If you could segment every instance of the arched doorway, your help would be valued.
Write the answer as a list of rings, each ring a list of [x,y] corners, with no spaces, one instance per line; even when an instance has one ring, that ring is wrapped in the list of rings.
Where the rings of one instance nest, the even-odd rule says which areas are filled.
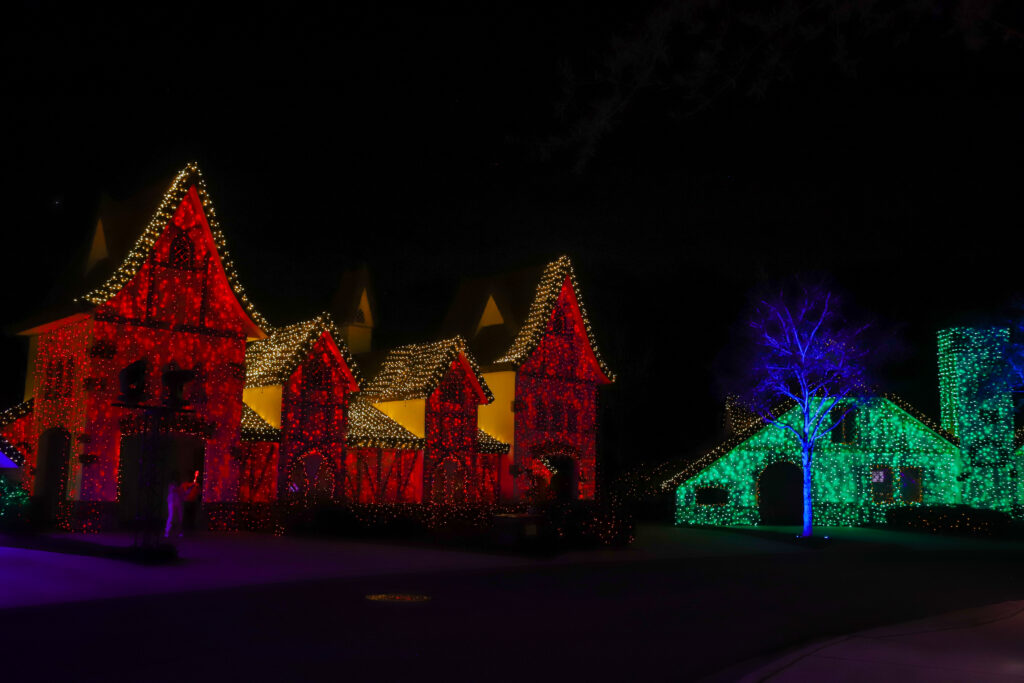
[[[555,442],[546,442],[532,447],[530,451],[533,458],[543,464],[550,474],[547,484],[547,495],[556,502],[570,502],[579,499],[579,454],[576,448],[568,444]]]
[[[762,524],[769,525],[789,526],[802,524],[802,468],[790,462],[778,462],[765,468],[758,479],[758,505]]]
[[[550,490],[556,502],[571,502],[579,499],[578,488],[578,472],[576,459],[568,455],[559,455],[547,458],[548,468],[552,473],[550,483]]]
[[[34,486],[35,510],[41,522],[52,523],[57,519],[61,503],[66,495],[71,438],[68,432],[61,428],[50,428],[40,435],[37,454]]]

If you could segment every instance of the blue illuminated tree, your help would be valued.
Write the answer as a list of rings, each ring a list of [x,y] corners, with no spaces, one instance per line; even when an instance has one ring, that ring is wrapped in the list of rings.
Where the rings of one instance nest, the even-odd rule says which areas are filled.
[[[865,338],[866,326],[850,325],[840,314],[836,297],[822,286],[800,286],[797,293],[791,296],[784,292],[760,299],[753,308],[749,323],[752,336],[750,347],[743,360],[741,401],[768,423],[793,434],[800,444],[803,475],[803,536],[811,536],[813,526],[812,483],[812,462],[818,446],[863,399],[866,383],[865,362],[870,349]],[[795,403],[798,418],[792,422],[779,419]]]
[[[1009,343],[1003,351],[1005,362],[997,365],[991,372],[987,382],[983,382],[982,391],[990,395],[997,395],[1004,391],[1011,391],[1016,395],[1015,410],[1020,411],[1024,404],[1024,299],[1017,297],[1012,304],[1013,312],[1005,324],[1010,333]]]

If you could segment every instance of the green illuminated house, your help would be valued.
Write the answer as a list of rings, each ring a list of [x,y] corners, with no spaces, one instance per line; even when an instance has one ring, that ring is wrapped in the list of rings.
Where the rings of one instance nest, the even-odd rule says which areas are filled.
[[[1000,328],[953,328],[940,331],[938,337],[941,425],[937,425],[894,395],[865,398],[818,447],[812,466],[815,525],[846,526],[885,522],[887,509],[898,506],[967,504],[974,507],[1002,510],[1020,516],[1024,502],[1024,485],[1017,472],[1024,470],[1024,433],[1014,436],[1012,393],[999,380],[1010,332]],[[799,523],[801,498],[800,446],[790,432],[751,417],[737,427],[734,420],[730,438],[664,483],[676,489],[676,522],[682,524],[745,525]],[[782,421],[797,419],[798,408],[783,406],[779,411]]]

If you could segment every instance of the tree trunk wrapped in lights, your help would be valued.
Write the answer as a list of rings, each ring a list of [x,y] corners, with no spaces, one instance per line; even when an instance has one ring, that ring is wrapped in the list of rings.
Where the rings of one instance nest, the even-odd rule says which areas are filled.
[[[795,436],[801,449],[803,522],[802,536],[812,536],[814,510],[812,473],[816,446],[842,423],[843,419],[862,401],[866,387],[864,362],[868,352],[864,339],[865,326],[849,325],[840,314],[835,296],[821,287],[802,287],[795,297],[782,293],[759,300],[751,316],[752,347],[745,363],[746,386],[740,398],[768,423]],[[781,403],[797,406],[796,420],[782,420],[776,410]]]

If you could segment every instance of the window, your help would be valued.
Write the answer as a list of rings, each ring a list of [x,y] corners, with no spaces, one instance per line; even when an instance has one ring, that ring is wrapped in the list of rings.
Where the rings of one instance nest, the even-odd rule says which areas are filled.
[[[193,245],[187,234],[183,231],[178,231],[170,244],[167,261],[167,267],[183,270],[191,270],[193,267]]]
[[[47,400],[70,396],[74,385],[75,367],[74,357],[69,356],[61,358],[51,359],[47,365],[44,389],[44,396]]]
[[[830,419],[833,424],[842,417],[842,421],[831,431],[833,443],[848,445],[853,444],[855,440],[855,432],[857,413],[857,408],[849,409],[844,418],[843,415],[849,406],[839,405],[833,407],[830,413]]]
[[[548,403],[541,397],[535,398],[535,429],[543,431],[549,430],[550,420],[550,413]]]
[[[569,316],[568,311],[560,308],[554,311],[551,323],[552,333],[559,335],[568,336],[572,335],[573,331],[573,323]]]
[[[900,477],[900,487],[901,501],[908,503],[918,503],[922,502],[923,496],[923,489],[922,485],[923,471],[921,467],[901,467],[899,471]]]
[[[575,406],[571,405],[572,404],[566,406],[565,410],[566,418],[566,431],[571,432],[575,432],[579,431],[579,427],[578,412]]]
[[[728,492],[726,488],[722,487],[705,487],[696,489],[696,503],[699,505],[725,505],[728,501]]]
[[[331,374],[329,368],[322,362],[318,359],[314,359],[305,367],[304,388],[313,391],[321,391],[330,387]]]
[[[872,466],[870,473],[870,483],[872,498],[873,502],[877,504],[891,503],[893,500],[893,476],[892,469],[887,466]]]
[[[450,380],[444,382],[441,386],[439,392],[439,396],[441,404],[440,409],[446,412],[460,412],[464,404],[462,388],[459,383]]]

